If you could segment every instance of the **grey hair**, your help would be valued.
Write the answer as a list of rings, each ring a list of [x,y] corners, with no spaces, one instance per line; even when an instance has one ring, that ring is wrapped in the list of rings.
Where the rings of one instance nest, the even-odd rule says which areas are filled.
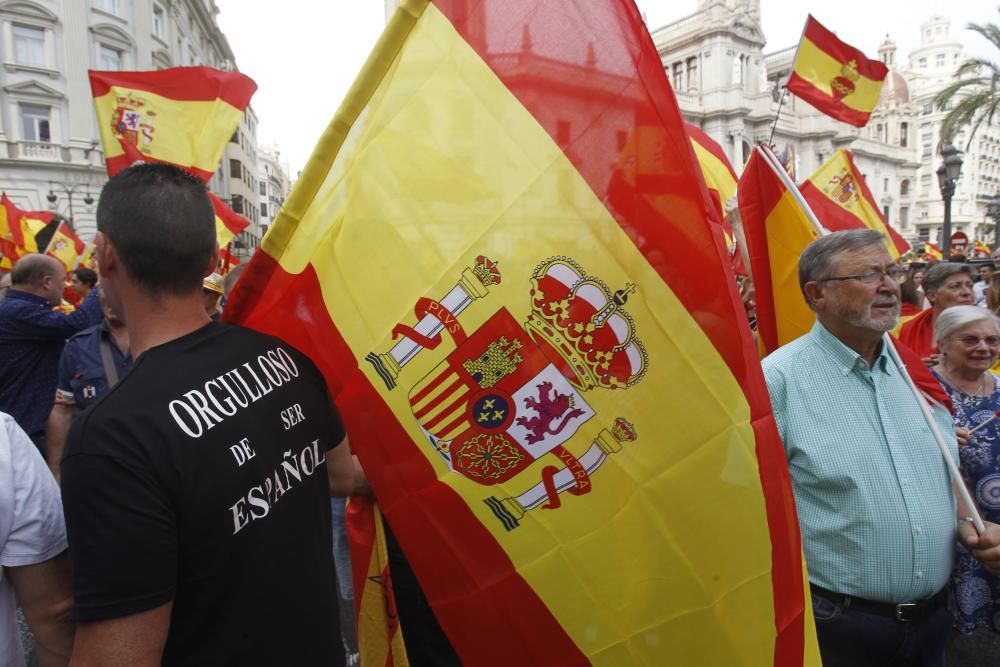
[[[971,280],[975,281],[976,277],[973,275],[972,270],[968,264],[953,262],[938,262],[931,266],[926,272],[921,286],[925,292],[935,292],[940,289],[947,280],[953,275],[960,273],[965,273]]]
[[[800,287],[805,295],[804,285],[809,282],[819,281],[831,275],[836,258],[843,252],[855,251],[875,245],[885,245],[886,238],[882,233],[869,229],[856,229],[830,233],[810,243],[801,253],[798,264],[798,275]]]
[[[935,341],[940,342],[945,340],[957,330],[974,323],[985,322],[991,323],[1000,336],[1000,318],[984,308],[971,305],[957,305],[945,309],[937,315],[934,325]]]

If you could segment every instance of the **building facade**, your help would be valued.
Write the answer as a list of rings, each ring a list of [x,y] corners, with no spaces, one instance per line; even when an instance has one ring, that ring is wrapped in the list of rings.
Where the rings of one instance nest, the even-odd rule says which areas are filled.
[[[889,38],[879,47],[879,56],[889,69],[877,108],[867,126],[859,129],[832,119],[782,90],[791,70],[797,44],[765,54],[759,0],[699,0],[697,12],[658,28],[649,28],[685,117],[722,144],[738,174],[754,146],[762,142],[774,144],[778,153],[791,155],[796,181],[803,181],[835,151],[844,147],[854,152],[856,162],[885,218],[910,242],[939,242],[944,211],[935,171],[941,163],[938,147],[940,123],[948,110],[937,111],[931,102],[936,94],[951,81],[964,56],[962,45],[951,36],[949,18],[937,16],[922,24],[920,46],[911,53],[905,68],[897,60],[896,46]],[[953,231],[964,231],[972,239],[993,240],[994,223],[986,218],[986,197],[995,195],[1000,174],[1000,124],[984,125],[968,146],[968,130],[960,131],[954,145],[965,151],[963,171],[952,204]]]
[[[227,181],[230,195],[228,201],[233,211],[247,219],[251,223],[237,238],[233,244],[239,257],[248,257],[259,244],[262,234],[260,223],[259,208],[260,198],[258,194],[257,176],[258,170],[258,152],[256,141],[257,116],[249,105],[226,147],[220,167]]]
[[[235,69],[235,57],[215,18],[218,11],[213,0],[7,0],[0,2],[0,48],[4,65],[0,68],[0,186],[17,206],[29,210],[51,210],[73,219],[79,235],[87,241],[95,231],[96,198],[107,177],[87,70],[152,70],[176,66],[205,65],[227,70]],[[225,168],[221,168],[209,185],[222,199],[230,198],[230,178]]]
[[[261,149],[259,153],[258,189],[259,201],[259,219],[262,233],[268,229],[276,217],[291,189],[291,182],[289,177],[287,164],[281,160],[280,151],[275,147]]]

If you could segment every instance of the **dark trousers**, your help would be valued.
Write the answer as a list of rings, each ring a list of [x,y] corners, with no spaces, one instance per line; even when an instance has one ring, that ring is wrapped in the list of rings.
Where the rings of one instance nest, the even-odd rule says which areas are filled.
[[[918,621],[904,623],[887,616],[852,609],[813,594],[812,600],[819,644],[824,667],[945,667],[945,649],[951,625],[951,613],[945,605]]]

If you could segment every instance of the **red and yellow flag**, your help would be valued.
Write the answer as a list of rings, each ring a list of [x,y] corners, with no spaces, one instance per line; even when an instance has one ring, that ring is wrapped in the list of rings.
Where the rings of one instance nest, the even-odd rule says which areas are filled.
[[[987,256],[991,254],[991,250],[989,246],[985,243],[977,239],[974,243],[974,253]]]
[[[52,237],[46,249],[45,254],[59,259],[64,265],[68,271],[75,267],[78,259],[85,253],[85,243],[77,237],[67,222],[63,221],[59,225]]]
[[[212,193],[209,194],[214,208],[216,225],[217,239],[220,248],[224,248],[239,234],[250,225],[250,221],[236,213],[225,203]]]
[[[738,199],[756,293],[758,335],[764,355],[810,331],[815,319],[802,294],[798,280],[798,259],[803,249],[820,235],[805,209],[792,182],[777,158],[769,148],[761,146],[754,150],[740,180]]]
[[[703,176],[713,201],[717,206],[719,219],[724,221],[726,217],[726,204],[730,198],[734,196],[737,190],[738,178],[722,147],[701,129],[689,123],[685,123],[685,128],[689,136]],[[731,234],[726,224],[727,233]]]
[[[944,260],[943,254],[936,244],[925,242],[923,248],[923,254],[925,257],[940,261]]]
[[[175,164],[198,174],[206,181],[214,174],[226,145],[235,130],[256,88],[253,80],[238,72],[225,72],[207,67],[183,67],[154,71],[123,72],[119,71],[90,71],[90,79],[109,175],[113,176],[134,161],[127,156],[122,143],[130,144],[140,153],[155,160]]]
[[[659,58],[634,3],[624,0],[482,0],[473,6],[448,0],[404,0],[232,295],[225,317],[279,336],[310,355],[322,367],[379,503],[450,642],[465,664],[819,664],[787,468],[753,343],[702,177]],[[384,625],[362,649],[362,664],[382,665],[393,637]],[[355,594],[384,607],[381,580],[373,574]],[[361,571],[381,572],[381,561],[357,558]],[[617,158],[635,142],[634,160]],[[723,544],[740,544],[736,559]]]
[[[891,256],[896,260],[910,249],[909,244],[885,221],[863,176],[855,165],[852,152],[841,148],[828,159],[799,187],[803,196],[824,227],[831,231],[868,228],[885,234],[887,238],[886,244]]]
[[[883,82],[889,71],[881,61],[869,59],[859,50],[843,42],[810,15],[807,20],[795,59],[792,72],[786,89],[829,116],[857,127],[865,126],[877,103]]]

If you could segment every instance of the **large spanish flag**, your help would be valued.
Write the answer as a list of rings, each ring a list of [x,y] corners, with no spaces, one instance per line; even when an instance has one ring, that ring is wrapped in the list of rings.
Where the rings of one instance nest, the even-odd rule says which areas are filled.
[[[119,141],[131,144],[141,153],[155,160],[182,166],[208,180],[214,173],[227,143],[235,131],[257,85],[240,72],[225,72],[207,67],[183,67],[152,71],[90,71],[90,79],[108,171],[112,176],[132,163]]]
[[[738,200],[756,293],[758,334],[763,353],[767,354],[808,332],[816,319],[806,303],[798,283],[798,259],[803,249],[823,232],[812,220],[806,204],[777,157],[767,146],[759,146],[754,151],[744,170],[739,185]]]
[[[833,118],[858,127],[866,125],[871,114],[877,104],[882,84],[889,71],[881,61],[868,59],[860,50],[843,42],[810,15],[807,20],[794,62],[793,69],[787,85],[787,90]]]
[[[322,367],[379,502],[447,636],[466,665],[549,664],[819,664],[787,470],[754,346],[703,180],[659,58],[635,4],[621,0],[404,0],[232,295],[226,317],[277,335],[308,353]],[[386,664],[385,644],[379,654],[363,648],[362,664]],[[380,563],[374,558],[355,565],[376,574]],[[638,140],[635,160],[616,159]]]
[[[911,247],[884,219],[864,178],[855,165],[851,151],[841,148],[828,159],[799,187],[803,196],[824,227],[831,231],[868,228],[886,234],[886,245],[893,259],[897,259]]]

